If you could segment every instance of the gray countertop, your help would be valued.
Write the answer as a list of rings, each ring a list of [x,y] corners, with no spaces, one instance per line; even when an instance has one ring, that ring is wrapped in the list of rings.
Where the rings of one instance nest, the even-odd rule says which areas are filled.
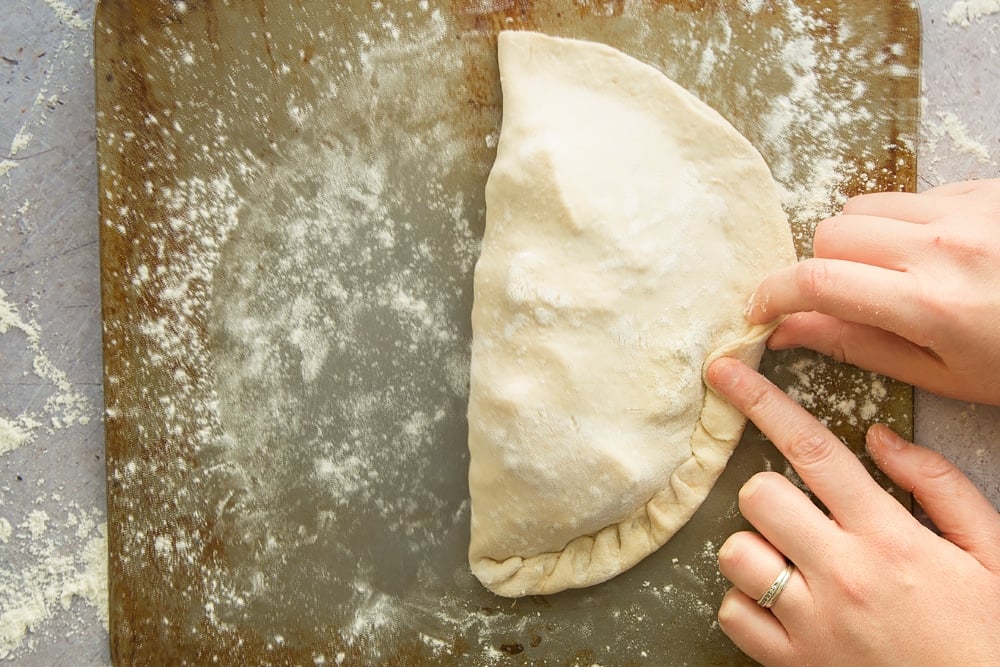
[[[105,562],[106,558],[96,151],[92,35],[95,0],[7,0],[0,43],[0,353],[0,659],[28,665],[54,664],[99,665],[109,663]],[[921,3],[924,33],[924,109],[919,156],[921,188],[964,178],[997,176],[1000,171],[1000,126],[995,92],[1000,81],[1000,11],[974,17],[976,3],[926,0]],[[967,471],[995,503],[1000,503],[1000,432],[1000,409],[954,402],[918,392],[916,406],[917,440],[944,452]]]

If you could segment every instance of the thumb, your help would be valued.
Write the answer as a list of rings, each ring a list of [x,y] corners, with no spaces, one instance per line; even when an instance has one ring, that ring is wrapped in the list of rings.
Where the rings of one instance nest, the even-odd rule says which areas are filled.
[[[912,494],[944,537],[973,556],[993,572],[1000,572],[1000,516],[990,502],[960,470],[938,453],[912,444],[899,436],[886,426],[878,424],[872,427],[867,434],[868,447],[877,465],[899,486]]]

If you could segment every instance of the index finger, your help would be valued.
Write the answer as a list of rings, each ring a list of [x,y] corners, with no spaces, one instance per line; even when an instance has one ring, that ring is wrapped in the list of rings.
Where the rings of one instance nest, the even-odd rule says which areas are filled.
[[[754,422],[788,460],[805,483],[842,526],[860,525],[876,515],[872,507],[885,497],[881,489],[854,454],[830,431],[771,382],[741,362],[730,358],[719,358],[707,368],[706,378],[717,393]]]

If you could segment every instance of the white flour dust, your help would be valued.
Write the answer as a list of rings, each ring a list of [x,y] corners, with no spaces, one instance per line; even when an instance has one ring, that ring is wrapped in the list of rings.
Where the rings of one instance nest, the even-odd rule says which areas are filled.
[[[35,433],[42,425],[26,414],[22,414],[11,420],[0,416],[0,454],[13,450],[32,441],[35,437]]]
[[[402,19],[385,7],[385,41],[359,31],[356,56],[343,52],[317,98],[303,101],[293,90],[284,109],[300,136],[271,146],[278,157],[266,166],[242,150],[220,146],[219,158],[231,171],[212,178],[187,177],[168,187],[145,185],[162,216],[142,221],[152,238],[171,238],[172,246],[125,267],[123,279],[136,293],[157,295],[156,315],[107,330],[112,345],[145,350],[149,380],[122,388],[139,396],[110,405],[107,418],[137,423],[141,438],[185,438],[200,461],[197,470],[180,457],[155,474],[182,512],[197,511],[206,495],[214,506],[215,520],[234,536],[225,569],[206,562],[201,534],[184,526],[184,513],[155,518],[124,551],[152,545],[157,567],[169,574],[199,568],[194,605],[204,608],[215,630],[226,635],[246,623],[266,626],[280,646],[289,600],[311,617],[340,625],[343,642],[365,646],[379,633],[401,642],[400,629],[419,624],[426,637],[452,636],[456,620],[476,617],[467,599],[444,600],[418,591],[444,589],[463,560],[468,508],[465,488],[452,482],[465,474],[464,412],[468,367],[468,305],[479,237],[472,224],[481,217],[481,194],[471,198],[457,185],[469,169],[462,162],[472,140],[439,116],[465,112],[461,106],[447,107],[449,81],[436,75],[439,69],[461,72],[464,45],[445,40],[445,22],[437,9]],[[112,475],[123,497],[149,478],[146,461],[124,459]],[[122,217],[104,221],[108,233],[132,238],[130,192],[106,194]],[[144,123],[187,141],[191,125],[174,116],[147,116]],[[107,137],[109,151],[136,137],[126,132]],[[225,132],[231,120],[220,116],[213,132]],[[444,613],[444,619],[427,624],[431,613]],[[371,124],[371,118],[393,118],[393,123]],[[291,66],[275,63],[278,72],[291,73]],[[396,22],[420,24],[405,31]]]
[[[435,548],[452,521],[460,498],[441,498],[442,474],[460,467],[464,449],[441,453],[442,440],[463,445],[455,419],[464,404],[468,358],[462,311],[469,298],[469,277],[479,246],[469,222],[478,214],[447,184],[454,179],[463,144],[447,125],[419,120],[419,109],[409,116],[400,106],[406,79],[420,75],[409,68],[389,71],[366,63],[381,60],[430,66],[413,48],[392,43],[392,50],[365,49],[359,74],[377,80],[378,99],[352,99],[345,90],[336,97],[342,110],[398,119],[369,140],[359,136],[328,146],[318,139],[334,129],[318,118],[300,142],[282,148],[287,165],[275,168],[259,186],[263,194],[258,210],[246,210],[223,250],[212,283],[209,324],[215,343],[213,362],[220,423],[230,444],[220,455],[252,476],[262,458],[280,456],[280,473],[258,484],[244,520],[246,531],[266,530],[281,543],[312,541],[336,550],[340,544],[374,539],[380,551],[403,554],[417,563]],[[305,489],[315,504],[313,517],[263,521],[294,505]],[[369,565],[385,584],[399,575],[381,571],[378,558]],[[446,93],[425,82],[421,95],[440,100]],[[446,67],[448,55],[433,51],[434,41],[423,45]],[[383,532],[377,536],[370,529],[377,523]],[[272,224],[279,211],[283,224]]]
[[[25,645],[30,651],[43,624],[61,610],[69,610],[74,600],[80,598],[97,608],[99,616],[107,624],[107,545],[102,510],[82,509],[73,502],[66,510],[60,497],[42,494],[36,497],[35,504],[63,508],[58,524],[76,529],[71,533],[51,529],[51,516],[43,509],[32,510],[16,527],[7,517],[0,517],[0,548],[18,550],[17,560],[0,564],[0,659],[11,658]],[[0,335],[19,334],[24,340],[27,355],[33,359],[31,372],[39,381],[44,403],[40,413],[28,409],[14,417],[0,417],[0,455],[31,444],[41,435],[89,423],[95,407],[72,386],[66,375],[51,362],[41,344],[41,328],[32,320],[23,318],[0,289]],[[46,635],[40,634],[37,638],[44,641]]]
[[[85,31],[91,28],[90,22],[81,17],[78,12],[60,0],[43,0],[44,3],[54,12],[61,22],[75,29]]]
[[[34,438],[37,431],[43,428],[50,431],[88,424],[96,409],[81,392],[75,389],[65,373],[52,362],[42,344],[40,327],[34,320],[22,317],[15,305],[10,302],[5,291],[0,288],[0,335],[16,333],[22,336],[28,354],[32,360],[31,372],[42,384],[46,397],[41,411],[26,410],[14,417],[0,417],[0,453],[7,451],[28,443]]]
[[[797,4],[789,3],[788,9],[792,34],[784,36],[778,60],[788,81],[788,93],[774,97],[771,108],[765,116],[762,150],[770,159],[773,176],[784,188],[784,203],[795,229],[810,236],[815,223],[838,210],[844,202],[842,191],[845,181],[857,174],[850,158],[866,149],[853,142],[879,122],[879,103],[871,98],[870,84],[856,77],[855,63],[861,60],[882,78],[915,76],[914,72],[893,61],[903,53],[903,44],[891,44],[888,49],[874,49],[847,25],[832,36],[823,36],[821,20]],[[916,141],[914,134],[900,136],[904,148],[914,152]]]
[[[165,185],[147,182],[144,194],[162,215],[142,220],[154,252],[123,267],[122,283],[158,304],[134,322],[108,328],[111,345],[144,351],[140,369],[107,416],[134,425],[138,445],[156,453],[155,468],[145,459],[122,460],[112,474],[121,495],[153,483],[171,501],[163,517],[139,508],[153,518],[123,546],[124,557],[153,564],[164,575],[194,574],[184,601],[221,636],[237,637],[248,627],[265,632],[275,647],[292,635],[288,610],[339,626],[344,646],[313,655],[314,664],[349,663],[348,651],[363,650],[373,659],[416,637],[432,655],[452,656],[460,636],[483,665],[509,661],[507,636],[528,636],[552,620],[542,601],[526,600],[504,609],[472,580],[464,555],[468,545],[464,414],[467,386],[471,271],[477,256],[483,194],[466,183],[484,180],[497,126],[472,136],[461,132],[466,89],[455,87],[468,46],[427,2],[399,11],[376,2],[373,24],[348,36],[356,47],[321,65],[321,84],[310,99],[294,90],[274,103],[274,117],[295,128],[291,138],[274,141],[265,159],[224,142],[233,118],[212,118],[206,172]],[[854,148],[849,139],[877,118],[866,87],[848,67],[852,59],[872,56],[884,78],[912,76],[897,60],[902,45],[872,51],[857,33],[828,34],[797,2],[778,3],[788,25],[763,32],[767,61],[748,71],[735,106],[752,99],[756,116],[750,127],[782,188],[786,208],[803,229],[836,210],[844,180],[855,175],[844,159]],[[669,570],[670,583],[620,583],[566,598],[557,634],[584,641],[594,632],[591,604],[612,589],[637,598],[616,611],[623,643],[638,656],[654,648],[643,628],[667,622],[664,610],[692,617],[705,634],[715,633],[713,592],[722,585],[715,563],[715,542],[709,542]],[[681,47],[692,50],[693,78],[710,87],[742,56],[725,18],[709,38],[693,32]],[[181,145],[198,145],[196,118],[162,111],[140,121]],[[122,216],[104,221],[107,233],[133,239],[130,192],[106,195]],[[199,65],[201,55],[181,41],[162,55],[174,77]],[[844,397],[843,418],[872,411],[867,403]],[[225,558],[207,560],[206,535],[225,545]],[[106,138],[108,151],[126,146],[139,132]],[[273,62],[275,77],[291,76],[295,62]],[[763,81],[779,81],[778,93],[754,93]],[[628,4],[625,19],[642,22],[641,10]],[[8,419],[11,434],[22,433],[26,423]],[[762,12],[767,3],[747,0],[747,11]],[[471,13],[495,11],[494,3],[480,3]]]
[[[10,553],[0,564],[0,659],[15,659],[38,644],[53,640],[45,625],[59,614],[71,610],[78,599],[94,607],[103,623],[107,627],[107,542],[103,508],[82,508],[74,501],[67,504],[61,493],[48,493],[18,487],[17,494],[30,494],[36,507],[20,520],[14,517],[13,510],[0,503],[0,551]],[[30,368],[23,370],[19,381],[37,384],[37,392],[28,406],[0,405],[0,462],[18,448],[41,446],[57,431],[79,432],[79,427],[88,425],[98,410],[52,360],[43,346],[43,331],[37,321],[22,314],[0,288],[0,335],[9,336],[20,349],[16,357],[30,360]],[[70,636],[90,630],[77,619],[62,634]],[[8,485],[0,488],[0,499],[14,492]]]
[[[935,142],[943,136],[947,136],[959,152],[967,153],[983,164],[994,164],[987,148],[980,142],[970,136],[968,129],[953,111],[940,111],[935,114],[938,124],[927,123],[928,135]]]
[[[38,497],[38,504],[60,509],[34,509],[17,526],[0,517],[0,548],[15,548],[28,560],[16,570],[5,564],[0,567],[0,660],[15,658],[22,649],[32,650],[38,642],[48,642],[54,639],[44,631],[44,624],[60,612],[69,611],[78,600],[93,607],[107,630],[108,609],[107,590],[107,539],[103,513],[96,509],[84,509],[73,503],[66,506],[58,495]],[[70,637],[85,630],[73,625],[68,631]]]
[[[998,13],[1000,13],[1000,0],[959,0],[950,7],[946,14],[946,19],[949,24],[965,27],[970,25],[974,22],[979,22],[983,17]]]
[[[952,146],[953,150],[952,157],[970,157],[980,164],[989,165],[996,164],[987,147],[980,141],[973,137],[965,123],[952,111],[931,109],[926,97],[922,97],[921,137],[927,152],[931,157],[928,161],[928,173],[935,174],[941,160],[939,146],[943,142]]]
[[[881,164],[887,151],[915,152],[917,135],[903,130],[895,138],[899,145],[885,145],[887,128],[894,126],[899,109],[881,102],[888,90],[915,82],[919,73],[909,65],[912,46],[900,41],[886,44],[871,31],[858,25],[859,18],[839,20],[824,11],[795,2],[767,3],[748,1],[742,3],[750,19],[692,22],[690,39],[671,43],[676,49],[665,54],[651,49],[648,60],[674,79],[693,83],[691,90],[732,122],[764,156],[777,183],[800,251],[808,252],[815,223],[839,211],[846,199],[845,186],[853,183],[853,191],[877,188],[885,170],[898,167]]]
[[[90,59],[92,50],[89,39],[82,40],[83,47],[77,33],[71,33],[60,40],[53,51],[43,54],[52,64],[44,69],[37,86],[38,91],[34,101],[27,111],[26,119],[11,140],[11,144],[4,154],[0,154],[0,177],[8,176],[21,165],[21,161],[30,155],[29,149],[34,145],[37,136],[41,135],[54,110],[61,104],[60,93],[66,90],[54,91],[57,78],[63,75],[65,67],[75,65],[82,59]],[[76,31],[90,31],[91,24],[59,0],[43,0],[53,11],[60,22]],[[10,191],[10,184],[6,182],[0,186],[0,190],[6,193]]]
[[[791,398],[817,416],[829,429],[840,430],[846,426],[868,428],[878,414],[890,427],[894,422],[891,415],[881,415],[882,402],[890,395],[885,380],[872,373],[849,373],[840,367],[832,367],[817,358],[805,358],[794,361],[787,369],[795,379],[785,390]]]
[[[80,442],[100,443],[93,435],[100,415],[92,387],[79,386],[71,379],[75,357],[50,330],[53,304],[43,301],[53,278],[52,264],[63,259],[54,250],[36,265],[20,266],[23,235],[36,230],[40,198],[24,182],[38,177],[45,200],[59,200],[54,209],[62,215],[73,209],[57,175],[39,172],[35,159],[53,149],[53,142],[69,143],[68,126],[59,122],[69,82],[88,75],[92,51],[91,22],[60,0],[46,0],[35,14],[43,24],[45,44],[29,44],[23,52],[8,52],[5,65],[23,79],[11,91],[29,91],[32,96],[6,105],[16,129],[6,149],[0,149],[0,195],[6,202],[0,222],[5,237],[0,259],[9,288],[0,287],[0,383],[7,392],[0,400],[0,467],[6,472],[0,487],[0,659],[15,664],[34,664],[32,651],[66,642],[65,646],[100,646],[100,625],[108,626],[107,543],[103,502],[93,502],[87,491],[43,477],[49,467],[79,465],[75,458],[87,450]],[[57,248],[66,236],[60,230],[33,235],[35,245]],[[46,220],[44,226],[57,229],[75,220]],[[56,317],[64,316],[59,296],[54,298]],[[15,47],[16,30],[6,47]],[[13,249],[11,256],[1,256],[6,249]]]
[[[13,170],[19,166],[19,163],[14,159],[30,145],[33,135],[27,128],[27,126],[22,126],[15,134],[11,141],[10,146],[2,160],[0,160],[0,177],[8,175]]]

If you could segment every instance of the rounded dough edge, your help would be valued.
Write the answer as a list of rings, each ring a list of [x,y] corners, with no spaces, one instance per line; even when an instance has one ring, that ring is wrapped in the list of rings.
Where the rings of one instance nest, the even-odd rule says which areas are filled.
[[[571,588],[581,588],[607,581],[635,565],[665,544],[695,513],[725,468],[745,428],[746,417],[709,389],[706,393],[700,416],[691,440],[692,456],[676,469],[663,489],[621,522],[607,526],[595,534],[580,536],[570,541],[561,551],[543,553],[525,558],[514,556],[501,561],[483,557],[471,563],[473,573],[490,591],[505,597],[552,594]],[[734,357],[755,368],[759,365],[766,340],[777,324],[750,327],[745,336],[713,352],[706,360],[705,367],[722,356]]]
[[[514,556],[499,560],[483,556],[470,558],[471,570],[487,589],[506,597],[553,593],[597,584],[617,576],[657,550],[671,538],[696,512],[723,471],[743,432],[746,421],[745,416],[708,389],[691,440],[692,455],[674,470],[666,485],[646,502],[618,523],[611,524],[594,533],[573,538],[559,551],[546,552],[526,557]],[[655,68],[603,44],[587,43],[605,57],[626,59],[641,66],[642,77],[656,76],[681,95],[690,111],[712,121],[721,121],[720,128],[736,150],[745,155],[748,150],[771,175],[760,153],[719,113]],[[708,355],[703,368],[721,356],[733,356],[756,368],[759,364],[766,339],[777,326],[776,322],[765,326],[747,326],[744,332]],[[522,48],[517,40],[538,39],[554,42],[577,42],[538,34],[505,32],[500,35],[501,49],[506,41],[510,48]],[[778,200],[776,188],[773,199]]]

